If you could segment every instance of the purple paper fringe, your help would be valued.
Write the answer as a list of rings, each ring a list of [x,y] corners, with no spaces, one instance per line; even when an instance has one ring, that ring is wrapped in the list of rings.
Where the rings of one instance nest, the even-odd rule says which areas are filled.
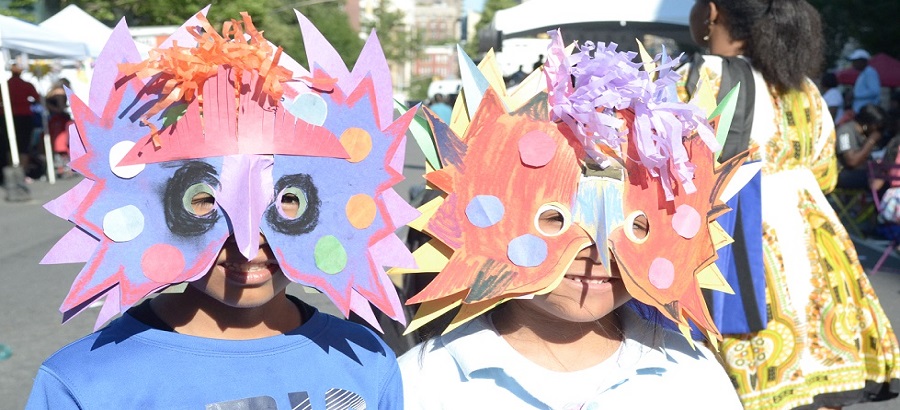
[[[621,144],[626,141],[627,131],[619,131],[624,121],[616,117],[616,111],[631,108],[634,112],[634,141],[642,163],[654,177],[661,177],[667,199],[674,199],[672,178],[677,178],[688,194],[696,190],[692,180],[694,167],[689,161],[682,140],[696,131],[713,152],[718,150],[714,132],[703,111],[696,105],[678,102],[674,86],[680,76],[673,70],[679,59],[671,60],[662,52],[653,60],[659,65],[650,72],[641,70],[642,63],[633,61],[637,54],[633,52],[618,52],[616,44],[585,42],[574,54],[567,56],[559,29],[548,32],[552,39],[545,65],[552,117],[564,122],[580,140],[589,155],[602,166],[610,165],[608,157],[596,147],[601,143],[621,153]],[[652,72],[658,73],[656,81],[650,79]]]

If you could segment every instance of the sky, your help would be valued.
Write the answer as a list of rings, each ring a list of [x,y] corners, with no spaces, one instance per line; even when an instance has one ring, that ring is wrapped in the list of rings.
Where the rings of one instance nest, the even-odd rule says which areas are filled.
[[[485,0],[464,0],[464,10],[480,11],[482,10]]]

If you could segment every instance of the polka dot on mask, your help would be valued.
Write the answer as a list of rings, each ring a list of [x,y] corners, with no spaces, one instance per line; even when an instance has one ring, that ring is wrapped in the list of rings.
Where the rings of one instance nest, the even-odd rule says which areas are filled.
[[[701,225],[701,217],[697,210],[690,205],[682,204],[677,208],[672,220],[673,229],[681,236],[688,239],[692,238],[699,232]]]
[[[518,140],[518,149],[522,163],[528,166],[537,168],[547,165],[552,159],[556,151],[557,143],[549,135],[542,131],[536,130],[527,133]]]
[[[300,94],[299,96],[286,106],[288,112],[307,123],[318,126],[322,126],[326,120],[328,112],[328,106],[324,99],[318,95],[313,93]]]
[[[480,228],[486,228],[492,226],[502,220],[505,213],[505,209],[499,198],[491,195],[477,195],[470,200],[466,207],[466,216],[473,225]]]
[[[371,196],[364,194],[358,194],[351,197],[348,201],[345,208],[346,215],[351,225],[358,229],[366,229],[374,222],[377,212],[377,207],[375,201]]]
[[[109,162],[110,168],[114,175],[124,179],[130,179],[136,176],[145,169],[145,165],[141,164],[122,166],[118,166],[119,163],[135,145],[135,143],[130,141],[121,141],[113,146],[109,152]]]
[[[674,266],[672,262],[664,258],[655,258],[651,264],[648,272],[649,280],[654,287],[663,290],[668,289],[674,282]]]
[[[335,236],[327,235],[319,239],[315,246],[314,253],[314,257],[316,265],[322,272],[329,274],[336,274],[340,272],[346,267],[347,261],[347,254],[345,249],[339,240]]]
[[[168,244],[155,244],[147,249],[143,254],[141,260],[141,267],[144,274],[147,278],[157,283],[173,283],[180,276],[184,269],[185,265],[185,260],[181,251],[177,248]]]
[[[533,267],[541,265],[546,259],[548,254],[548,248],[546,243],[543,239],[531,234],[525,234],[513,239],[508,246],[507,255],[511,262],[518,266],[527,267]]]
[[[359,128],[348,128],[340,137],[340,141],[350,157],[346,160],[353,163],[360,162],[368,156],[372,149],[372,139],[368,132]]]
[[[111,240],[118,242],[127,242],[132,240],[142,233],[144,226],[144,215],[138,208],[133,205],[127,205],[108,212],[104,215],[102,224],[104,234]]]

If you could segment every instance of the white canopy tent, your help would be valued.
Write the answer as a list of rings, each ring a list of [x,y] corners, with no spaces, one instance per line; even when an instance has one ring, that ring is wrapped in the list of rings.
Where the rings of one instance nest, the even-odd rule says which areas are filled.
[[[90,57],[97,58],[114,30],[104,24],[74,4],[70,4],[60,11],[39,24],[40,27],[53,31],[71,40],[86,43],[89,49]],[[148,55],[150,47],[141,43],[137,43],[138,51],[144,56]]]
[[[2,97],[3,107],[13,166],[18,166],[19,162],[18,149],[16,141],[12,110],[7,80],[9,76],[7,62],[12,55],[23,54],[34,57],[53,58],[68,58],[79,59],[87,57],[89,53],[88,47],[84,42],[64,40],[56,33],[8,16],[0,15],[0,93]]]
[[[514,7],[496,12],[490,28],[485,32],[479,33],[479,48],[485,51],[489,48],[502,49],[502,39],[530,37],[555,29],[560,28],[566,41],[585,40],[615,42],[628,49],[634,49],[634,39],[646,34],[650,34],[673,39],[684,49],[690,49],[692,44],[689,31],[689,14],[695,0],[531,0]]]

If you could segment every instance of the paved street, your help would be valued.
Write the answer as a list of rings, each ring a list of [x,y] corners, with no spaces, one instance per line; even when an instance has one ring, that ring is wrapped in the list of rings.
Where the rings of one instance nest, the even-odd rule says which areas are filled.
[[[90,309],[64,325],[60,325],[61,315],[58,308],[81,265],[38,265],[38,261],[72,225],[56,218],[41,208],[42,204],[58,196],[76,183],[77,179],[68,179],[51,186],[45,182],[37,182],[31,185],[34,199],[26,203],[7,203],[0,200],[0,271],[5,282],[0,287],[0,341],[12,348],[12,356],[0,364],[0,409],[21,409],[24,405],[36,371],[42,361],[57,349],[91,331],[97,314],[96,309]],[[900,328],[900,259],[894,254],[879,274],[870,277],[886,311],[896,328]],[[867,269],[874,265],[884,244],[877,248],[878,243],[858,242],[858,248]],[[406,172],[408,179],[396,190],[405,197],[410,185],[421,181],[422,167],[410,166]],[[329,312],[336,312],[322,295],[304,294],[299,286],[294,286],[292,291]],[[853,410],[897,408],[900,402],[894,402],[852,406]],[[409,144],[409,164],[422,164],[421,153]]]

